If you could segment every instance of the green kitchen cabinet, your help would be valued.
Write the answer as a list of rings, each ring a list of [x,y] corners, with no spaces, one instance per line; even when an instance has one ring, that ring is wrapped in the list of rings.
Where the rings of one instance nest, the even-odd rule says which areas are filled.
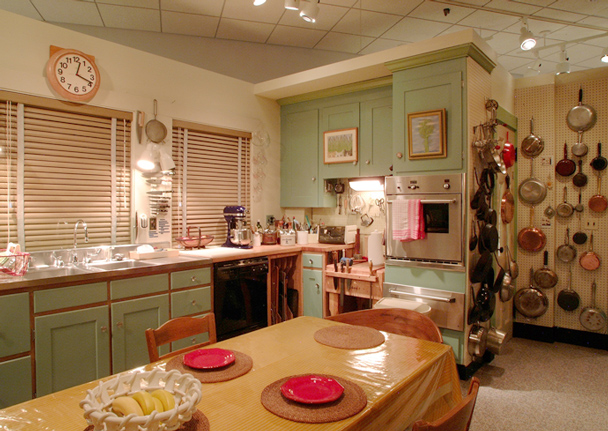
[[[362,102],[360,108],[360,128],[359,169],[358,176],[365,177],[390,175],[392,162],[392,117],[393,108],[392,101],[392,96]]]
[[[29,297],[28,293],[19,293],[0,297],[0,329],[0,358],[26,352],[30,350],[30,330],[29,307]]]
[[[110,334],[108,320],[108,310],[107,306],[94,307],[35,317],[36,386],[36,395],[41,396],[76,385],[104,377],[110,374]]]
[[[150,363],[145,336],[145,330],[149,328],[156,328],[169,319],[169,307],[168,294],[154,296],[111,303],[112,325],[112,354],[113,374]],[[168,353],[168,346],[162,346],[161,354]]]
[[[32,399],[32,395],[31,356],[24,357],[10,360],[0,363],[0,390],[0,409]]]
[[[325,107],[320,110],[319,142],[320,166],[321,178],[344,178],[357,177],[359,174],[359,162],[339,163],[326,163],[325,159],[324,136],[325,132],[356,128],[358,134],[360,127],[360,105],[356,102]]]
[[[315,317],[323,318],[323,254],[315,253],[303,253],[302,258],[302,263],[303,267],[302,274],[303,315]]]

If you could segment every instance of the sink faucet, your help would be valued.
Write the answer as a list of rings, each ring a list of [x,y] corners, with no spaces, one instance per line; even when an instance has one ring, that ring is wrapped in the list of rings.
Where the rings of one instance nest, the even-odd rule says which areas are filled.
[[[89,243],[88,230],[87,225],[85,221],[81,219],[80,219],[76,221],[74,228],[74,249],[78,248],[77,247],[77,231],[79,224],[82,224],[84,231],[85,238],[85,243]]]

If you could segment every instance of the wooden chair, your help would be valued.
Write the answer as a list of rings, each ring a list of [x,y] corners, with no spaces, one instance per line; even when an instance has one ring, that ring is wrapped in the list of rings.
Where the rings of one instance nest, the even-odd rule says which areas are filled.
[[[473,377],[469,388],[468,395],[457,405],[441,418],[431,423],[421,420],[415,422],[412,427],[412,431],[468,431],[470,426],[477,397],[480,384],[480,380],[476,377]]]
[[[205,346],[217,342],[215,318],[213,313],[209,313],[202,317],[181,317],[172,319],[166,322],[157,329],[147,329],[145,332],[150,361],[153,362]],[[158,347],[168,343],[207,332],[209,335],[209,340],[205,342],[183,348],[164,355],[159,356]]]
[[[412,310],[396,308],[388,308],[384,309],[372,309],[350,312],[327,317],[328,320],[369,327],[382,331],[435,342],[442,343],[443,339],[440,331],[437,325],[428,317],[418,312]]]

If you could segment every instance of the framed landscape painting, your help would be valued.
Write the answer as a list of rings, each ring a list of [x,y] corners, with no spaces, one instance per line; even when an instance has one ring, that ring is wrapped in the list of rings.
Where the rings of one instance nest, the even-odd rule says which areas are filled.
[[[324,163],[328,164],[335,163],[358,162],[358,129],[356,128],[337,130],[324,132]]]
[[[407,114],[409,159],[415,159],[440,158],[447,157],[446,138],[446,109],[440,109],[438,110],[424,111]]]

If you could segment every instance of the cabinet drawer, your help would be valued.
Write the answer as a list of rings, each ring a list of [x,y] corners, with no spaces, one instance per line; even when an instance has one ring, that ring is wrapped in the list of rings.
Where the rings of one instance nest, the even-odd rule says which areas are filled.
[[[53,310],[91,304],[107,301],[107,282],[98,282],[89,284],[44,290],[34,292],[34,312],[38,313]]]
[[[0,381],[3,383],[0,386],[0,409],[32,399],[31,362],[31,356],[20,358],[0,363]]]
[[[302,264],[304,267],[308,267],[312,268],[321,269],[323,268],[323,255],[321,254],[303,253],[302,256]]]
[[[197,334],[193,336],[184,338],[177,341],[171,343],[172,351],[178,350],[184,348],[196,345],[205,342],[209,340],[209,334],[207,333]],[[201,315],[199,316],[193,316],[196,317],[201,317],[205,315]]]
[[[112,281],[110,285],[111,289],[111,300],[119,299],[154,293],[168,291],[168,274],[160,274],[155,275],[142,277],[130,278]]]
[[[20,293],[0,297],[0,329],[0,357],[26,352],[30,350],[29,298],[27,293]]]
[[[211,309],[211,287],[209,286],[199,288],[171,293],[171,316],[172,318],[202,313]]]
[[[210,266],[205,268],[201,268],[189,270],[174,272],[171,275],[171,283],[172,289],[178,289],[188,287],[198,286],[199,285],[210,284],[211,280],[211,270]]]

